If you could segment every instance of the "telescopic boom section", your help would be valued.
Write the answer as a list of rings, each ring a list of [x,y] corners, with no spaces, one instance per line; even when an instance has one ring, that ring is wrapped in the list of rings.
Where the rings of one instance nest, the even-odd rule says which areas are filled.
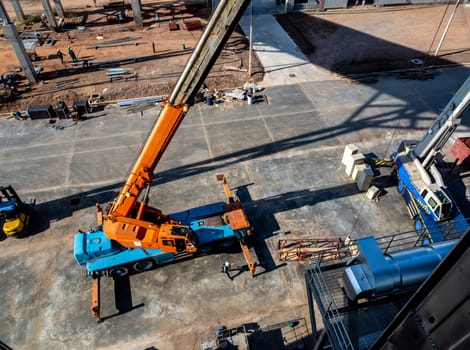
[[[422,162],[424,168],[426,168],[433,162],[436,155],[444,146],[463,118],[463,114],[470,104],[470,78],[469,77],[459,89],[454,96],[449,102],[423,138],[416,146],[413,150],[414,155]]]
[[[159,117],[126,182],[109,213],[112,217],[128,217],[136,205],[139,197],[143,190],[151,184],[155,168],[185,115],[183,107],[166,104],[161,112]]]
[[[147,194],[142,203],[137,202],[143,191],[151,185],[155,169],[182,121],[189,107],[223,48],[240,19],[250,0],[221,0],[206,27],[194,51],[186,65],[168,101],[164,106],[129,176],[118,197],[103,217],[103,230],[107,236],[125,246],[148,248],[159,248],[158,238],[161,233],[165,232],[170,235],[178,223],[165,216],[158,210],[147,206]],[[182,227],[179,233],[187,231]]]

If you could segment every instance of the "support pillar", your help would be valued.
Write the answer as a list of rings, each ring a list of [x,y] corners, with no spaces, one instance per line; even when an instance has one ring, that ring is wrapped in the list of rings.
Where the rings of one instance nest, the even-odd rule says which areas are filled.
[[[0,18],[4,24],[12,23],[9,16],[5,8],[4,7],[2,2],[0,0]]]
[[[14,24],[4,24],[3,26],[6,37],[10,43],[16,55],[25,75],[29,82],[34,83],[36,82],[36,74],[34,68],[30,59],[27,53],[22,40],[19,35]]]
[[[16,18],[17,22],[25,21],[24,20],[25,18],[24,13],[21,6],[19,2],[19,0],[11,0],[12,6],[13,7],[16,14]],[[10,21],[9,23],[11,23]]]
[[[61,0],[53,0],[55,7],[57,11],[57,13],[60,18],[65,18],[65,12],[63,7],[62,4]]]
[[[49,0],[41,0],[50,28],[55,31],[55,29],[56,31],[58,26],[51,7]]]
[[[312,286],[310,284],[312,279],[310,275],[312,273],[311,272],[308,268],[304,275],[305,279],[306,288],[307,294],[307,298],[309,310],[309,314],[311,327],[312,331],[312,338],[314,345],[317,341],[318,334],[315,316],[315,315]]]
[[[133,14],[135,25],[139,27],[143,26],[143,22],[141,10],[141,5],[140,0],[131,0],[131,6]]]

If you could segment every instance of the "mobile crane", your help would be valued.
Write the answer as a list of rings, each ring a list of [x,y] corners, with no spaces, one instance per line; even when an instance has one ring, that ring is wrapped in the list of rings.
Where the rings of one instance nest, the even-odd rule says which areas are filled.
[[[93,276],[92,314],[100,318],[100,276],[107,275],[118,277],[126,275],[132,270],[138,272],[147,270],[154,266],[178,259],[182,256],[203,254],[226,245],[228,240],[238,239],[250,271],[254,274],[256,265],[249,252],[247,241],[252,234],[252,229],[239,200],[234,197],[224,175],[217,175],[217,179],[222,182],[228,201],[211,204],[170,215],[163,214],[161,210],[149,206],[149,192],[151,187],[155,169],[208,74],[249,3],[249,0],[221,0],[201,36],[195,49],[188,61],[171,95],[165,104],[126,182],[116,199],[109,204],[104,213],[98,204],[98,227],[88,232],[75,235],[74,256],[79,265],[86,267],[87,276]]]
[[[420,233],[426,228],[429,233],[429,243],[443,241],[447,231],[456,229],[462,236],[469,228],[468,223],[449,194],[435,161],[437,156],[462,120],[463,114],[470,103],[470,77],[465,82],[455,94],[423,137],[419,142],[403,141],[396,152],[391,155],[394,162],[394,169],[392,174],[396,176],[398,183],[397,188],[406,202],[410,215],[415,223],[415,229]]]

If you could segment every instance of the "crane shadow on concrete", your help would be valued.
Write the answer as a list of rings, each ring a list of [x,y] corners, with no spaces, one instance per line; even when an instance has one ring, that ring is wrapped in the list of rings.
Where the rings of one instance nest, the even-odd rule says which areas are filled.
[[[312,64],[317,65],[343,76],[354,74],[360,74],[389,71],[401,69],[417,69],[423,74],[428,66],[443,66],[467,61],[468,49],[454,49],[444,55],[434,56],[430,47],[428,52],[424,52],[416,48],[398,44],[402,38],[398,34],[394,41],[380,38],[377,33],[376,24],[366,23],[362,25],[363,31],[340,25],[319,16],[314,16],[301,12],[277,15],[276,19]],[[416,12],[408,11],[408,15],[417,17]],[[433,38],[432,48],[437,45],[436,38]],[[434,27],[430,27],[429,31],[435,31]],[[331,42],[331,46],[324,43]],[[414,62],[422,62],[420,65]],[[265,67],[269,71],[271,67]]]

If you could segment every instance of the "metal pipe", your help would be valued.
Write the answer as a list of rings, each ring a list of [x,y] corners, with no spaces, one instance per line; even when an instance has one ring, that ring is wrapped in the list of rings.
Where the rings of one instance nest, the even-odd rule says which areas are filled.
[[[253,45],[253,16],[254,8],[253,10],[254,4],[254,0],[251,0],[250,17],[249,39],[249,62],[248,73],[248,77],[251,78],[252,74],[252,65]]]
[[[436,49],[434,56],[437,56],[445,38],[452,22],[456,13],[458,7],[460,3],[460,0],[457,0],[453,11],[446,27],[444,31],[440,41],[437,48]]]

